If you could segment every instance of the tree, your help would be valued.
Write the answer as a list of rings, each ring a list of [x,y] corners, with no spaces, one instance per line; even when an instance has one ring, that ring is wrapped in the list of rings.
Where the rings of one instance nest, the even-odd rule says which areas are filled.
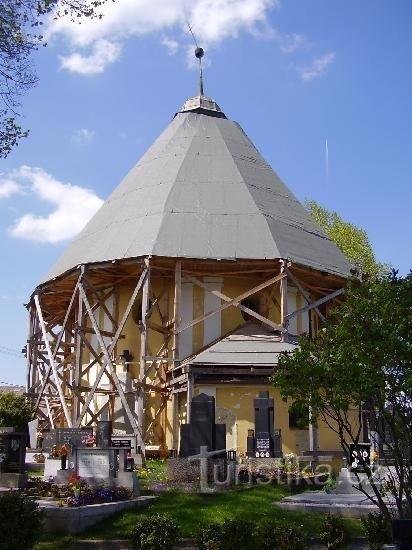
[[[82,17],[102,17],[94,11],[107,0],[97,0],[93,1],[81,0],[0,0],[0,97],[3,105],[0,109],[0,158],[5,158],[18,143],[20,139],[27,137],[29,131],[23,130],[18,122],[19,110],[23,94],[37,84],[37,78],[31,60],[32,53],[42,45],[45,45],[44,38],[40,31],[44,17],[52,12],[55,17],[70,17],[77,20]]]
[[[371,245],[365,230],[358,228],[354,224],[345,221],[335,212],[330,212],[313,200],[306,200],[305,205],[309,211],[312,218],[323,230],[345,255],[354,266],[360,274],[368,274],[372,277],[387,273],[391,270],[388,265],[377,262]]]
[[[32,408],[28,403],[24,396],[15,393],[10,391],[0,392],[0,426],[4,427],[12,426],[18,431],[26,432],[27,428],[27,423],[32,419],[33,415]]]
[[[369,410],[368,421],[376,439],[391,452],[394,463],[386,480],[386,487],[394,496],[399,517],[412,517],[412,471],[411,467],[412,437],[412,273],[402,278],[394,270],[391,274],[378,279],[369,277],[349,280],[345,301],[334,309],[327,323],[313,339],[301,338],[298,347],[290,354],[283,354],[272,378],[273,384],[280,388],[282,399],[293,399],[299,408],[310,407],[313,422],[320,418],[338,435],[342,448],[349,454],[349,444],[356,444],[360,441],[362,416]],[[369,497],[389,519],[390,514],[383,497],[380,486],[371,476],[371,467],[362,462],[373,489],[373,494]]]

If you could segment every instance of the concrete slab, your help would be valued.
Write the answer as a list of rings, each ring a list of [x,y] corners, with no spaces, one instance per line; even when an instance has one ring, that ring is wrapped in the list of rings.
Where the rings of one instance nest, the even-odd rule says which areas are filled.
[[[326,513],[328,512],[346,517],[360,517],[369,513],[378,511],[378,507],[362,494],[355,495],[353,494],[329,494],[321,491],[311,492],[308,491],[303,493],[286,497],[280,501],[273,504],[283,509]]]
[[[81,532],[101,521],[121,511],[133,508],[145,506],[157,498],[153,496],[142,496],[127,501],[113,502],[77,507],[59,507],[55,501],[41,500],[37,501],[45,513],[45,530],[53,532],[63,532],[71,534],[76,534]]]

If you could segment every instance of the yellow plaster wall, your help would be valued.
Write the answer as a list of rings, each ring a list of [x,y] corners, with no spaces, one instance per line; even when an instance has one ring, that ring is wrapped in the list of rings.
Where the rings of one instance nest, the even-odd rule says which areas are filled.
[[[246,452],[246,443],[247,433],[249,429],[254,429],[254,412],[253,401],[258,395],[260,391],[269,391],[269,396],[274,399],[275,413],[275,428],[280,428],[282,431],[282,445],[283,453],[296,452],[296,436],[293,430],[289,430],[288,423],[289,423],[288,410],[289,405],[281,400],[279,392],[276,388],[262,385],[250,386],[216,386],[216,407],[229,409],[236,416],[237,430],[237,450],[240,455]],[[206,387],[209,385],[201,385]]]
[[[230,409],[237,416],[238,452],[246,452],[247,430],[254,427],[253,399],[263,390],[269,390],[270,394],[275,400],[275,419],[276,427],[282,430],[283,453],[296,452],[296,430],[290,430],[288,426],[288,405],[281,400],[278,390],[265,386],[226,386],[217,388],[217,406]],[[133,356],[133,363],[128,367],[132,378],[138,378],[140,351],[140,330],[130,314],[122,332],[124,338],[119,339],[114,360],[120,363],[119,357],[124,349],[128,349]],[[279,285],[274,285],[250,298],[260,304],[261,312],[274,322],[280,323],[280,294]],[[164,318],[171,320],[173,316],[174,284],[173,279],[159,278],[154,274],[151,279],[151,287],[155,296],[159,296],[166,288],[168,290],[160,301],[160,305]],[[258,283],[249,275],[243,279],[223,278],[222,292],[227,296],[234,297],[246,292]],[[245,322],[238,308],[230,307],[215,316],[221,316],[221,336],[225,335]],[[117,288],[117,305],[118,319],[121,319],[134,289],[133,285],[122,285]],[[193,286],[193,319],[204,314],[204,289]],[[153,330],[148,331],[148,347],[151,354],[156,354],[163,343],[163,336]],[[204,331],[203,322],[193,327],[193,353],[203,348],[203,337]],[[322,448],[337,448],[331,431],[320,428],[319,439]],[[159,403],[154,395],[148,394],[147,399],[147,419],[152,418]],[[179,396],[179,421],[185,421],[186,411],[186,394],[182,392]],[[171,446],[171,400],[167,407],[166,430],[167,441]],[[85,384],[93,385],[98,369],[94,366],[89,372]],[[151,322],[161,325],[161,319],[156,307],[150,318]],[[84,356],[85,365],[92,361],[89,352],[85,349]],[[305,302],[297,292],[296,307],[300,306]],[[103,327],[103,311],[98,314],[100,327]],[[297,328],[302,326],[301,315],[297,317]],[[172,354],[172,343],[170,339],[168,355]],[[149,383],[154,376],[148,376]],[[119,363],[118,372],[123,368]],[[154,433],[161,429],[157,426]]]
[[[338,435],[323,421],[319,419],[318,424],[318,444],[320,450],[340,450],[341,448]]]
[[[233,386],[223,386],[208,384],[201,384],[202,388],[216,388],[216,407],[228,409],[236,416],[237,434],[237,454],[246,454],[246,445],[247,433],[249,429],[254,429],[254,413],[253,400],[258,397],[260,391],[268,391],[270,397],[274,399],[275,419],[275,428],[281,429],[282,439],[282,453],[299,453],[304,450],[309,450],[309,446],[304,449],[299,448],[299,443],[302,439],[303,430],[289,429],[289,407],[291,403],[282,400],[278,389],[263,385]],[[318,429],[319,450],[339,450],[340,446],[338,436],[323,423],[319,420]],[[195,394],[199,393],[199,386],[195,386]],[[186,393],[181,396],[186,400]]]

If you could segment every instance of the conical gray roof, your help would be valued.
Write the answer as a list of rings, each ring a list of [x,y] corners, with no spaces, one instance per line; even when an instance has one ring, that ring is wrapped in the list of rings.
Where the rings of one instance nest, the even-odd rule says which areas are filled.
[[[164,131],[109,197],[83,230],[68,247],[47,276],[46,281],[80,264],[84,264],[150,255],[155,256],[208,259],[264,259],[287,258],[298,264],[346,276],[351,268],[342,253],[311,219],[309,214],[261,156],[251,141],[238,124],[227,119],[215,102],[202,96],[187,101]]]

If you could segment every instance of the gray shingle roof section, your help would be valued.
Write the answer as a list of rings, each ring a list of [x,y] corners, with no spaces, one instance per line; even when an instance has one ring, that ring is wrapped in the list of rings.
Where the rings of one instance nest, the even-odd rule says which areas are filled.
[[[220,366],[225,367],[246,365],[248,367],[254,366],[271,367],[277,365],[280,352],[291,352],[297,347],[296,343],[288,342],[282,342],[281,337],[266,329],[253,323],[248,323],[228,336],[215,343],[194,357],[187,360],[182,364],[189,364],[195,366]]]
[[[83,230],[65,251],[44,280],[49,280],[81,264],[137,257],[149,255],[171,257],[209,259],[263,259],[290,258],[293,262],[317,269],[345,276],[349,273],[350,266],[341,252],[310,218],[308,213],[265,161],[238,124],[228,119],[190,110],[178,113],[169,125],[114,191]]]

